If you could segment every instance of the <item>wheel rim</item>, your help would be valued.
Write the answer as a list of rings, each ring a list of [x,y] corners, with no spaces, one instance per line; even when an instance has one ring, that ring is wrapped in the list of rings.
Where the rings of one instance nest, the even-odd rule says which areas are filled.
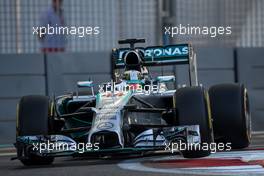
[[[247,132],[246,133],[248,134],[246,134],[249,141],[250,141],[251,137],[251,120],[250,115],[251,117],[250,110],[248,95],[247,90],[246,88],[244,91],[244,106],[245,120]]]

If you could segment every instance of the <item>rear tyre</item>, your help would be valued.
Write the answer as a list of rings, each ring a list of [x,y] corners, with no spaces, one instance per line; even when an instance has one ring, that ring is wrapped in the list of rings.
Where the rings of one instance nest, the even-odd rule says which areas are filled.
[[[200,130],[201,140],[200,148],[189,150],[181,151],[183,156],[186,158],[196,158],[208,156],[211,152],[210,147],[203,149],[203,145],[209,146],[213,141],[213,134],[211,118],[210,109],[209,98],[207,92],[201,87],[184,87],[186,88],[181,88],[176,91],[175,97],[176,113],[176,117],[179,125],[199,125]]]
[[[27,136],[44,135],[48,135],[51,124],[49,123],[51,123],[49,118],[51,113],[50,110],[50,102],[49,98],[45,96],[31,95],[30,96],[26,96],[22,97],[18,105],[17,120],[17,136]],[[18,156],[22,153],[27,153],[26,156],[20,157],[19,157],[21,162],[25,165],[44,165],[51,164],[55,158],[51,157],[41,157],[30,153],[30,147],[26,147],[26,152],[25,150],[25,146],[18,143],[16,144]]]
[[[249,102],[248,95],[247,91],[243,85],[235,84],[220,84],[218,85],[212,86],[209,90],[210,99],[211,103],[212,115],[214,122],[213,124],[215,135],[217,138],[217,142],[221,142],[225,144],[230,143],[233,149],[239,149],[244,148],[249,146],[251,138],[251,120]]]

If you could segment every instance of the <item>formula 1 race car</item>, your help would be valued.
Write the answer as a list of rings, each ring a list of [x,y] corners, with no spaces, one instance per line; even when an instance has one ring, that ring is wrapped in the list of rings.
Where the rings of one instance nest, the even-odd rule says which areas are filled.
[[[231,148],[236,149],[248,147],[251,137],[251,130],[249,102],[247,91],[243,85],[235,84],[223,84],[212,86],[208,91],[198,83],[197,74],[196,56],[190,44],[182,44],[141,48],[133,46],[137,43],[144,43],[145,39],[128,39],[119,41],[119,44],[130,44],[129,48],[112,49],[112,82],[95,85],[92,81],[81,81],[76,84],[88,90],[84,92],[76,92],[52,98],[46,96],[32,95],[22,97],[18,105],[17,114],[16,141],[17,157],[24,165],[51,164],[56,156],[111,156],[117,154],[131,154],[162,150],[172,151],[176,148],[185,158],[207,157],[211,152],[211,143],[222,144],[223,148]],[[167,89],[169,83],[175,84],[175,76],[162,76],[152,77],[147,67],[169,65],[189,64],[189,70],[190,86],[180,86],[171,90]],[[180,145],[184,143],[185,147],[181,149]],[[97,86],[98,90],[93,88]]]

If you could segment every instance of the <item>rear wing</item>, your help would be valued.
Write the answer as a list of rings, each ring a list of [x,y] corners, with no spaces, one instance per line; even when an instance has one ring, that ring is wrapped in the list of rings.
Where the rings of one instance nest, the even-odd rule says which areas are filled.
[[[189,44],[177,44],[179,45],[158,46],[153,46],[144,48],[140,48],[140,47],[134,49],[141,51],[141,52],[144,56],[144,60],[142,64],[144,66],[158,66],[162,65],[183,64],[188,64],[189,62],[189,58],[190,50],[191,48]],[[125,64],[124,63],[124,53],[130,50],[129,48],[121,48],[119,49],[113,49],[113,58],[112,62],[114,63],[114,67],[117,68],[124,68]]]
[[[198,85],[197,75],[196,60],[196,55],[194,54],[192,46],[189,44],[175,44],[177,45],[157,46],[152,46],[144,48],[142,47],[133,48],[133,50],[139,50],[142,54],[144,59],[142,63],[142,66],[155,66],[172,65],[185,64],[189,64],[189,72],[190,82],[192,86]],[[115,76],[114,74],[116,69],[120,69],[125,68],[124,57],[124,53],[132,49],[130,48],[122,48],[116,49],[116,48],[112,50],[112,62],[111,60],[112,68],[112,77],[115,81]]]

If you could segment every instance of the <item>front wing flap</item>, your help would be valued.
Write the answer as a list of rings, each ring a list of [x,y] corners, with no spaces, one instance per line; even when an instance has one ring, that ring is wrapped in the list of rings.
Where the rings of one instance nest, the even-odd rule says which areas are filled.
[[[42,156],[70,156],[68,155],[77,156],[102,155],[123,154],[129,154],[146,152],[148,151],[165,150],[165,146],[173,142],[184,142],[190,144],[201,143],[200,137],[199,126],[197,125],[192,125],[190,126],[179,126],[159,128],[151,129],[147,130],[140,134],[135,138],[133,143],[134,145],[133,147],[125,148],[118,148],[100,149],[98,144],[82,143],[78,143],[69,137],[62,135],[49,135],[27,136],[18,136],[16,140],[15,146],[17,149],[18,160],[20,158],[26,157],[31,154]]]

